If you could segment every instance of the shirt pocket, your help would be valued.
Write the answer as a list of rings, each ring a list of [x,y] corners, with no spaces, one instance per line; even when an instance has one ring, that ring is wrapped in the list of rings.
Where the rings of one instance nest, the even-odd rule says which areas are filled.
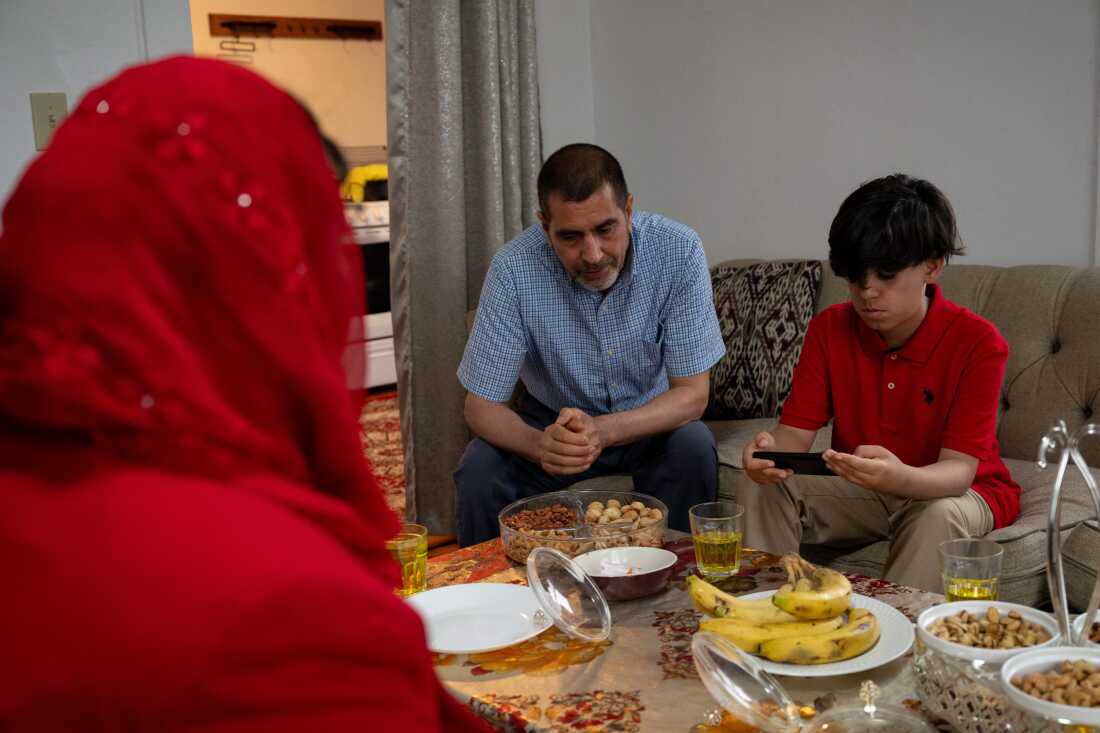
[[[635,381],[640,388],[647,389],[653,384],[663,367],[663,352],[664,332],[662,327],[658,325],[651,337],[640,339],[637,343],[634,352],[636,361],[626,367],[635,373]]]

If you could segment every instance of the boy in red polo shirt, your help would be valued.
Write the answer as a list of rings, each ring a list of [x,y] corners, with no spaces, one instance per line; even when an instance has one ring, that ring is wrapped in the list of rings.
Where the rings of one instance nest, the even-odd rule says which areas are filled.
[[[745,506],[744,544],[776,553],[797,552],[801,542],[841,547],[891,539],[884,577],[895,583],[942,592],[936,549],[943,540],[980,536],[1012,522],[1019,512],[1019,489],[1001,460],[995,435],[999,397],[1009,347],[993,324],[946,299],[935,283],[950,256],[963,254],[952,207],[942,193],[929,182],[897,174],[865,183],[843,202],[829,232],[829,259],[833,272],[849,281],[850,301],[828,308],[810,322],[789,395],[775,429],[757,434],[743,451],[744,470],[754,483],[739,491],[738,501]],[[816,432],[833,420],[832,446],[823,457],[837,477],[797,476],[753,455],[754,450],[809,451]]]

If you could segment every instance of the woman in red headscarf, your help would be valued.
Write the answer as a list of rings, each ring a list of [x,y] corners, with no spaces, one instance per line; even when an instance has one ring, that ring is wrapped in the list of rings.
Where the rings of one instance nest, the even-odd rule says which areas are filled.
[[[351,319],[363,311],[362,282],[319,137],[307,113],[290,97],[245,69],[207,60],[179,58],[131,69],[87,95],[27,172],[4,209],[0,253],[0,576],[0,728],[7,730],[300,730],[471,731],[484,729],[437,681],[416,614],[392,593],[398,573],[383,546],[397,528],[361,455],[356,420],[359,403],[347,390],[341,360]]]

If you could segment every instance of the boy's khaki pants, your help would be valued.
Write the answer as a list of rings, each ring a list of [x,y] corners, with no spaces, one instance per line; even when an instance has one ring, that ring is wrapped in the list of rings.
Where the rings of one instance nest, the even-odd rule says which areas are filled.
[[[739,484],[737,502],[745,507],[743,522],[743,543],[747,547],[779,554],[798,552],[801,543],[826,545],[832,547],[855,547],[881,540],[892,540],[884,571],[885,579],[898,584],[943,593],[937,546],[945,540],[983,536],[993,529],[993,514],[982,498],[970,488],[963,496],[928,500],[916,500],[898,497],[865,489],[838,477],[795,476],[786,481],[763,487],[747,480]]]

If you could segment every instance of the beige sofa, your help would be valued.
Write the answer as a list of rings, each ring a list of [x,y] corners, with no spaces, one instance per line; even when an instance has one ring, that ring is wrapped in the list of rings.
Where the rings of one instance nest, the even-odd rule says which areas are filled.
[[[1001,599],[1037,606],[1049,598],[1045,576],[1047,514],[1054,470],[1037,471],[1035,464],[1040,437],[1060,418],[1073,430],[1089,420],[1100,421],[1100,269],[1041,265],[1010,267],[950,264],[940,281],[946,297],[994,322],[1011,346],[1003,387],[998,437],[1006,464],[1022,488],[1021,513],[1013,525],[996,530],[988,536],[1005,546]],[[1081,608],[1100,559],[1094,545],[1100,533],[1083,527],[1068,541],[1071,532],[1094,514],[1083,480],[1074,472],[1068,474],[1061,530],[1066,541],[1071,602]],[[775,418],[708,422],[718,441],[721,495],[735,500],[739,485],[748,480],[741,469],[742,446],[758,431],[774,425]],[[803,547],[803,555],[845,571],[881,577],[888,543],[879,542],[858,548]],[[816,311],[847,299],[846,282],[832,275],[826,262]],[[1100,436],[1083,443],[1088,464],[1100,467]],[[820,431],[815,451],[828,446],[829,429]],[[628,476],[592,480],[584,483],[630,482]],[[718,266],[747,265],[760,260],[730,260]]]

